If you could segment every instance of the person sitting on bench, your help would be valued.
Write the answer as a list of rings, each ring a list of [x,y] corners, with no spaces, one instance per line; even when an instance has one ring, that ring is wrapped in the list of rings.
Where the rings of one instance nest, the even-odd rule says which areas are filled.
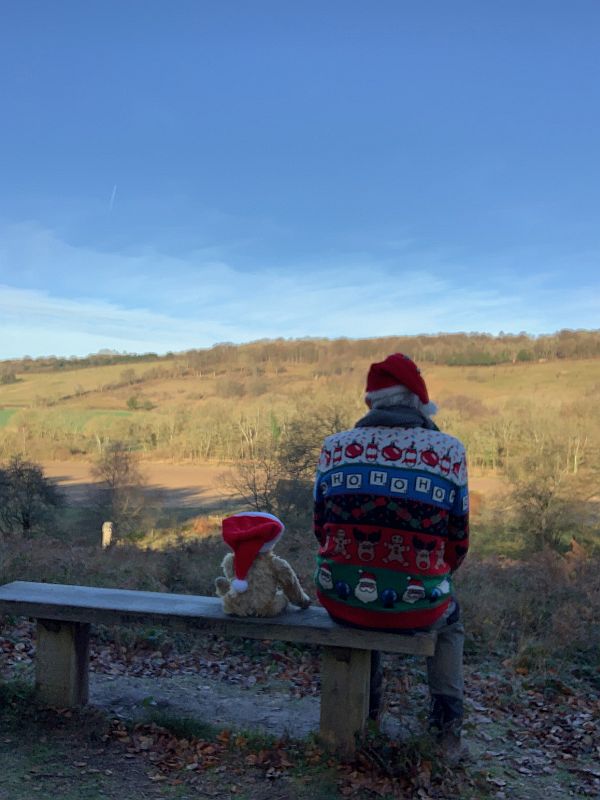
[[[462,757],[461,735],[463,715],[463,654],[464,632],[452,586],[452,577],[468,551],[468,487],[465,448],[459,440],[439,430],[431,418],[437,409],[429,400],[426,384],[415,362],[398,352],[369,367],[365,399],[370,411],[351,429],[327,437],[322,446],[315,483],[314,532],[319,544],[315,577],[318,599],[333,619],[342,624],[390,632],[437,631],[436,653],[426,661],[431,702],[430,728],[442,743],[449,757]],[[376,719],[380,709],[382,673],[380,653],[372,651],[370,716]]]

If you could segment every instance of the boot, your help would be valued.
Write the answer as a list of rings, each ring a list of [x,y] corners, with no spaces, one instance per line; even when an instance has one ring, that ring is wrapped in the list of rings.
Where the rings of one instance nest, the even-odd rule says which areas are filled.
[[[435,736],[439,738],[442,732],[449,723],[458,722],[462,723],[463,715],[463,703],[462,699],[453,696],[438,694],[433,694],[431,697],[429,715],[429,731]]]
[[[457,765],[462,762],[468,761],[471,755],[468,747],[462,738],[462,720],[456,720],[445,725],[438,740],[445,761],[451,766]]]
[[[440,745],[444,758],[449,764],[454,765],[469,758],[469,750],[462,740],[463,702],[460,698],[443,695],[432,695],[429,716],[429,731]]]

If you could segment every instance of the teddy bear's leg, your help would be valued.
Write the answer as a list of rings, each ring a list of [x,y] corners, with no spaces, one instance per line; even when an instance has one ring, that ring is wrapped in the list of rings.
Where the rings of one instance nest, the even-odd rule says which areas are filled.
[[[241,610],[239,604],[239,595],[228,593],[223,596],[223,609],[226,614],[244,616],[244,614]]]
[[[290,602],[302,608],[307,608],[310,604],[310,597],[304,592],[296,575],[290,564],[286,560],[273,556],[272,561],[279,585]]]
[[[227,594],[230,588],[230,581],[225,578],[221,576],[215,579],[215,585],[217,596],[222,597]]]
[[[288,603],[287,599],[283,593],[278,590],[265,609],[265,616],[273,616],[278,614],[282,612],[286,608]]]

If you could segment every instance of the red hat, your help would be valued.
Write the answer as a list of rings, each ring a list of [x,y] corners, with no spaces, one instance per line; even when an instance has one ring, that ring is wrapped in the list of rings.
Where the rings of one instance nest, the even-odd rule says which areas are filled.
[[[429,397],[426,385],[417,366],[409,357],[402,354],[397,353],[389,356],[383,361],[371,364],[367,377],[366,394],[370,395],[375,392],[400,385],[404,386],[417,395],[423,404],[429,404]]]
[[[283,533],[285,528],[282,522],[274,515],[264,512],[243,512],[226,518],[222,522],[222,535],[225,542],[234,551],[234,566],[235,578],[232,582],[232,589],[240,594],[248,589],[246,577],[257,555],[261,552],[266,552],[272,548]]]
[[[359,581],[367,581],[376,582],[376,575],[372,573],[361,570],[359,570]]]

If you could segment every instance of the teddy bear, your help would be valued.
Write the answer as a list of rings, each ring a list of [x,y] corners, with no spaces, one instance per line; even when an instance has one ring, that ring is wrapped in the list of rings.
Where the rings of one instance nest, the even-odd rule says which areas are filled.
[[[221,565],[224,575],[216,578],[215,583],[217,596],[221,597],[225,613],[238,616],[265,617],[274,616],[284,611],[289,602],[305,610],[310,604],[310,598],[303,590],[293,569],[287,561],[273,554],[272,549],[285,530],[284,524],[274,515],[261,512],[243,512],[226,518],[222,522],[223,539],[233,552],[226,555]]]

